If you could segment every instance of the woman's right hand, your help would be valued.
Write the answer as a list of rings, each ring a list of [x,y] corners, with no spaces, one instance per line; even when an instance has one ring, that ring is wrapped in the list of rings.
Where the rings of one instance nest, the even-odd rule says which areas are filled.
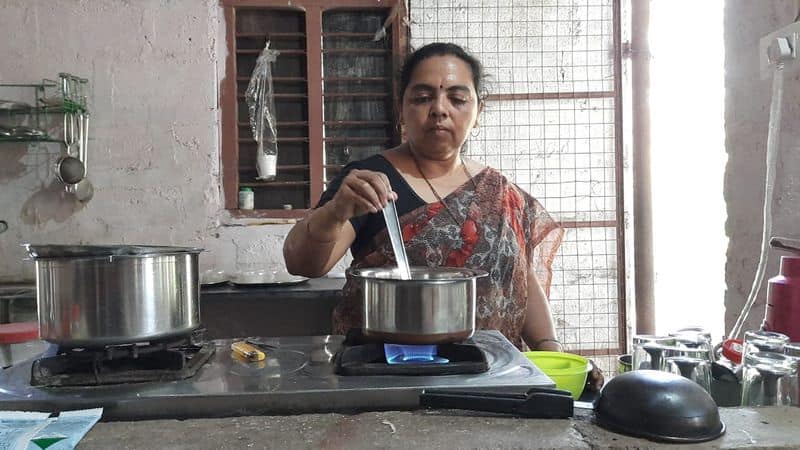
[[[380,172],[365,170],[354,169],[344,178],[340,187],[330,202],[337,218],[343,221],[368,213],[376,213],[384,207],[388,201],[397,199],[397,194],[393,191],[386,175]]]

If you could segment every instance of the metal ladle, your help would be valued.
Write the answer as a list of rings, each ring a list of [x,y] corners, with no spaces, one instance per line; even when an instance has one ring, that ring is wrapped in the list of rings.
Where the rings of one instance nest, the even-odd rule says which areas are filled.
[[[80,113],[68,112],[64,113],[64,141],[67,146],[67,155],[59,160],[56,166],[56,177],[64,183],[66,192],[71,193],[81,202],[85,202],[93,198],[94,188],[87,178],[88,155],[87,151],[88,141],[88,113],[86,109],[86,97],[83,90],[89,80],[74,77],[66,73],[58,73],[62,84],[63,102],[65,107],[71,102],[70,108],[77,106],[82,108]],[[77,143],[77,154],[72,150]]]
[[[82,180],[86,174],[86,169],[84,164],[80,158],[80,147],[76,155],[75,149],[76,143],[80,146],[79,142],[80,138],[76,136],[76,130],[75,119],[72,113],[64,113],[64,141],[66,145],[66,156],[60,157],[55,166],[55,173],[57,178],[62,182],[68,185],[76,184]]]
[[[75,195],[78,200],[82,202],[87,202],[93,197],[94,191],[92,183],[88,179],[88,154],[87,150],[88,144],[89,113],[85,112],[79,115],[80,142],[79,151],[79,157],[84,167],[84,177],[76,183],[67,186],[67,190]]]

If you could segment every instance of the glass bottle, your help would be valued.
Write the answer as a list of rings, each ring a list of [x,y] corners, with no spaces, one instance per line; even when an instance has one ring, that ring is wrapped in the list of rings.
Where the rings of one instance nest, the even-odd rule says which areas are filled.
[[[746,331],[744,336],[742,361],[749,353],[762,352],[766,352],[783,353],[784,347],[789,341],[789,337],[783,334],[774,332],[759,330]]]
[[[712,337],[710,332],[706,329],[702,327],[696,326],[688,327],[681,328],[669,334],[670,336],[687,338],[698,342],[707,341],[708,343],[712,343]]]
[[[660,370],[660,353],[657,346],[671,346],[675,345],[675,338],[671,336],[647,335],[643,334],[641,335],[635,335],[632,340],[633,348],[632,366],[633,370],[650,369]],[[657,359],[654,365],[652,360],[654,353]],[[648,348],[644,348],[647,344]]]
[[[753,352],[745,355],[742,386],[742,406],[776,406],[796,404],[798,396],[796,375],[797,371],[796,364],[791,358],[779,353],[767,352]]]
[[[705,390],[710,393],[711,387],[711,366],[710,361],[704,359],[682,356],[668,357],[666,363],[667,371],[684,377],[693,381],[699,385]]]

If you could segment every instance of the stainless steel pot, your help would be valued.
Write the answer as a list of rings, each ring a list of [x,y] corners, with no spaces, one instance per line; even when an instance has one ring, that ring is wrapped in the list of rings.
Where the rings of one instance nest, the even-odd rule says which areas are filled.
[[[37,278],[37,296],[40,338],[67,347],[93,347],[151,341],[189,334],[200,326],[198,259],[201,250],[196,248],[145,246],[53,246],[27,245],[29,255],[35,259]]]
[[[395,268],[371,268],[349,269],[348,274],[361,282],[362,291],[363,317],[363,332],[366,337],[384,342],[406,344],[435,344],[462,341],[473,334],[475,327],[476,280],[487,275],[484,271],[462,268],[446,268],[411,267],[411,280],[402,280]]]

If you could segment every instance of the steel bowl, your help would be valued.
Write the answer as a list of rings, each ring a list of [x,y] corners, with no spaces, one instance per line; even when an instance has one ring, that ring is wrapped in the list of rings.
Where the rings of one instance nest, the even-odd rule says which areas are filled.
[[[437,267],[411,267],[411,279],[403,280],[395,268],[371,268],[349,269],[348,275],[359,281],[362,289],[363,323],[363,333],[366,338],[389,343],[408,344],[437,344],[462,341],[473,335],[475,327],[476,279],[489,275],[485,271],[463,268]]]

